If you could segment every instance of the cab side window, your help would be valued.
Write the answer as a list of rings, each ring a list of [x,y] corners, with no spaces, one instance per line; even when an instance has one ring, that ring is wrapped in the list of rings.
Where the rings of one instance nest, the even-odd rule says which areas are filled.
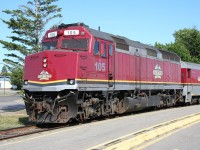
[[[100,45],[98,41],[95,41],[94,48],[94,55],[99,55],[99,45]]]
[[[107,47],[105,43],[103,43],[102,46],[101,56],[105,58],[106,56],[106,49]]]
[[[113,47],[111,43],[109,46],[109,55],[112,56],[113,51]]]

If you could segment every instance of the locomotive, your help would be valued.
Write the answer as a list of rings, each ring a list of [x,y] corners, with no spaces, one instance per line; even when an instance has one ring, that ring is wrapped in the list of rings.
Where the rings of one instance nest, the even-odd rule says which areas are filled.
[[[179,104],[188,104],[200,102],[200,65],[184,62],[182,62],[179,56],[172,52],[162,50],[121,36],[115,35],[90,28],[86,25],[82,23],[76,23],[72,24],[61,24],[55,29],[51,29],[46,32],[42,40],[42,48],[40,52],[30,55],[25,58],[24,76],[24,94],[23,98],[25,102],[26,111],[29,116],[29,120],[39,123],[65,123],[75,119],[81,121],[102,116],[106,116],[136,111],[152,107],[160,108],[165,107],[170,107]]]

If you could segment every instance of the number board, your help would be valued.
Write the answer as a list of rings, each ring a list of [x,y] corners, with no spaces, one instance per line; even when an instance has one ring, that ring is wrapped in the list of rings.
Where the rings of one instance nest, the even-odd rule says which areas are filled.
[[[48,33],[48,38],[55,37],[57,36],[57,31],[52,32]]]
[[[64,35],[79,35],[79,30],[65,30],[64,33]]]

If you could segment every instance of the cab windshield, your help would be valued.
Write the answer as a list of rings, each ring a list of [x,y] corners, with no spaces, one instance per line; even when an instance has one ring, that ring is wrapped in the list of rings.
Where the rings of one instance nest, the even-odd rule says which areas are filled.
[[[52,41],[44,42],[42,42],[42,51],[45,50],[51,50],[56,49],[58,41],[56,40]]]
[[[88,46],[88,40],[86,39],[63,39],[61,44],[61,48],[65,49],[80,50],[87,50]]]

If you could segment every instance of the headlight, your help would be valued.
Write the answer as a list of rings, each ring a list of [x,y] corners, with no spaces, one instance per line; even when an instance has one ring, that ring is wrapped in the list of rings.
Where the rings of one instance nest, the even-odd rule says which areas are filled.
[[[73,79],[68,79],[68,84],[73,85],[75,84],[75,80]]]
[[[28,85],[28,80],[24,80],[24,85]]]

